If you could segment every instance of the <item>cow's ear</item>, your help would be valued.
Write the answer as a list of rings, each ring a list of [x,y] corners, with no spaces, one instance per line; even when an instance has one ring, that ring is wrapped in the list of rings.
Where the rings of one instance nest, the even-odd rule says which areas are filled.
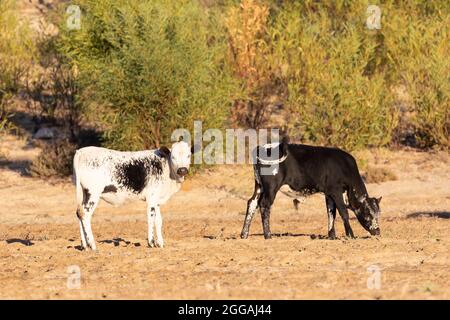
[[[171,153],[170,151],[167,147],[163,146],[159,148],[158,151],[161,155],[162,156],[166,158],[169,158],[170,157],[170,153]]]
[[[279,156],[283,156],[287,155],[288,151],[288,147],[290,140],[289,136],[285,135],[282,139],[281,141],[280,148],[281,155]]]
[[[378,198],[377,199],[378,204],[381,202],[382,198],[381,196]]]
[[[286,134],[285,134],[282,139],[281,142],[283,144],[289,144],[290,142],[290,137]]]

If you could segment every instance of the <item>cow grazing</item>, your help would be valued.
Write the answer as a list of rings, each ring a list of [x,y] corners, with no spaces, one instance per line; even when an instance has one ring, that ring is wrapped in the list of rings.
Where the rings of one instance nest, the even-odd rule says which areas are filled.
[[[182,141],[173,144],[171,150],[165,147],[154,150],[149,150],[134,152],[123,152],[97,147],[89,147],[78,149],[74,157],[74,173],[76,182],[77,214],[79,220],[82,248],[96,250],[94,238],[91,228],[91,219],[100,198],[113,205],[119,205],[130,199],[138,199],[146,201],[147,205],[148,231],[148,244],[152,247],[156,246],[163,247],[162,226],[162,219],[159,206],[163,204],[175,193],[179,190],[189,169],[191,157],[191,150],[186,142]],[[156,240],[153,230],[156,226]]]
[[[255,184],[254,193],[248,202],[246,216],[240,238],[247,238],[251,221],[256,209],[260,208],[262,219],[264,235],[266,239],[271,237],[269,221],[271,207],[280,188],[286,185],[281,192],[289,194],[295,192],[297,199],[319,192],[324,193],[328,216],[328,236],[331,240],[336,238],[334,224],[337,209],[344,222],[346,236],[354,237],[349,221],[348,208],[352,210],[363,227],[373,235],[380,235],[379,221],[380,209],[379,205],[381,198],[370,198],[363,181],[359,173],[356,161],[351,155],[337,148],[317,147],[299,144],[290,144],[285,140],[279,144],[260,146],[255,149],[254,154],[255,160],[254,164]],[[278,156],[271,160],[273,151],[277,151]],[[347,192],[348,204],[345,203],[343,196]],[[293,205],[298,205],[298,199]]]

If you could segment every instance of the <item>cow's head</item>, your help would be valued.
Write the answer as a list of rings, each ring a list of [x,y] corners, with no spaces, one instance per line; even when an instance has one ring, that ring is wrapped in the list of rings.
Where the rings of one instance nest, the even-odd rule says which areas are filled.
[[[191,160],[191,150],[188,144],[184,141],[180,141],[173,144],[171,150],[169,150],[165,147],[161,147],[159,150],[160,153],[169,160],[170,169],[172,174],[173,174],[175,179],[179,181],[183,181],[185,176],[188,174]]]
[[[360,208],[356,211],[358,220],[365,229],[370,232],[371,235],[380,235],[379,219],[381,210],[379,205],[381,201],[382,197],[378,198],[366,197],[362,199]]]

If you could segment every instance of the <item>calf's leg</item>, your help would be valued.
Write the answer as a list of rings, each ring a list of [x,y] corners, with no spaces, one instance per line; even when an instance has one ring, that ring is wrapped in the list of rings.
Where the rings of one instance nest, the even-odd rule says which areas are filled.
[[[261,212],[263,228],[264,236],[265,239],[271,239],[270,222],[270,207],[261,207]]]
[[[92,216],[95,210],[98,203],[100,197],[94,193],[91,194],[86,188],[84,192],[83,202],[81,208],[81,210],[77,210],[77,214],[80,221],[80,225],[81,241],[83,249],[89,248],[96,251],[96,246],[94,237],[92,232],[91,223]]]
[[[147,239],[149,247],[155,247],[156,245],[154,237],[154,229],[156,217],[156,209],[157,205],[152,203],[148,203],[147,205],[147,209],[148,229],[148,237]]]
[[[81,244],[82,248],[85,249],[87,248],[87,243],[85,233],[83,227],[82,221],[80,217],[79,218],[79,226],[80,230]],[[77,214],[78,216],[78,212],[77,210]]]
[[[264,236],[265,239],[270,239],[271,237],[270,224],[270,210],[275,198],[275,192],[269,192],[263,192],[260,202],[260,208],[262,220]]]
[[[334,201],[331,196],[326,196],[326,204],[328,216],[328,238],[333,240],[336,238],[334,225],[336,214],[336,205]]]
[[[162,248],[163,248],[164,244],[164,242],[162,234],[162,218],[159,205],[157,205],[156,208],[156,215],[155,219],[156,231],[157,240],[156,238],[156,246]]]
[[[83,209],[81,204],[80,204],[77,209],[76,214],[78,218],[79,222],[80,234],[82,250],[87,248],[87,243],[85,234],[82,222],[82,219],[84,215]]]
[[[340,215],[343,220],[345,229],[346,236],[353,238],[354,238],[354,235],[351,227],[349,221],[349,217],[347,207],[344,201],[343,197],[341,193],[337,193],[333,195],[333,199],[335,203]]]
[[[253,216],[256,211],[258,207],[258,203],[260,198],[261,192],[261,188],[259,184],[255,181],[255,187],[254,192],[252,196],[248,201],[246,214],[243,227],[241,233],[241,238],[244,239],[248,238],[249,230],[250,226]]]

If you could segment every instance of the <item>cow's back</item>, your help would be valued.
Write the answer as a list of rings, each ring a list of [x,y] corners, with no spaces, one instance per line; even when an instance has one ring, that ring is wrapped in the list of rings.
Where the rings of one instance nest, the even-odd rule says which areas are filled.
[[[284,172],[286,183],[299,188],[304,188],[324,191],[333,186],[343,187],[352,186],[356,186],[358,190],[362,188],[362,180],[359,173],[356,161],[352,155],[340,149],[335,148],[311,146],[300,144],[289,144],[288,151],[288,156],[285,163],[285,168],[280,168],[280,172]]]
[[[352,155],[338,148],[320,147],[304,145],[297,145],[291,144],[289,147],[289,154],[294,157],[299,164],[308,171],[316,172],[317,171],[328,171],[339,172],[347,176],[352,176],[358,172],[356,161]]]

